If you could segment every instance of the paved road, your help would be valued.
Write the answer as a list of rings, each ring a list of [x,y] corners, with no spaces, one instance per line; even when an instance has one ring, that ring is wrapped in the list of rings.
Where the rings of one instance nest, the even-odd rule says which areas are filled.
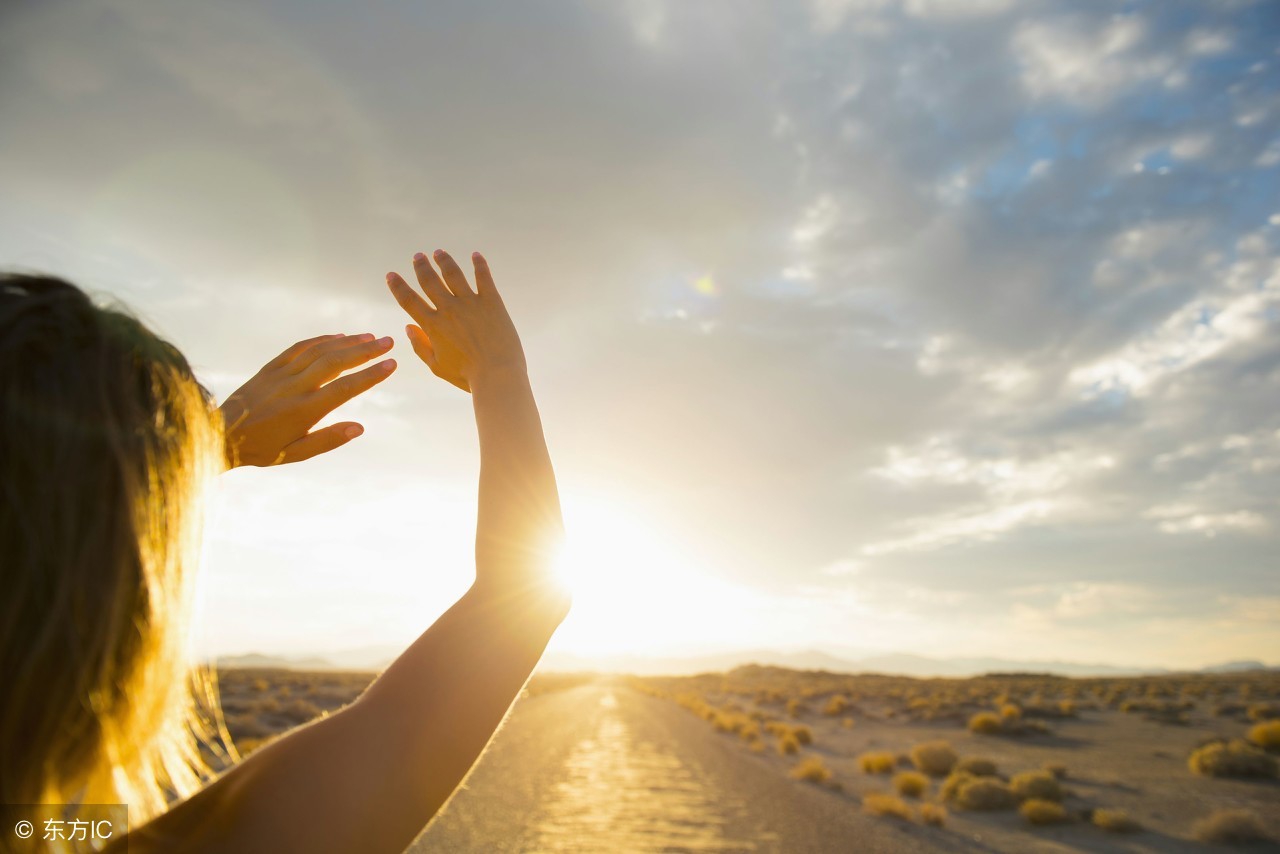
[[[854,798],[790,779],[728,737],[717,736],[706,723],[671,702],[655,699],[616,685],[589,685],[522,700],[462,790],[410,850],[414,854],[429,852],[845,852],[897,852],[986,850],[922,826],[906,826],[861,814]]]

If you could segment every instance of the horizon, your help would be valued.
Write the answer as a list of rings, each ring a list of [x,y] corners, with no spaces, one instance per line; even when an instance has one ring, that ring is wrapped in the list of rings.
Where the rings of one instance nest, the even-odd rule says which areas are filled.
[[[1236,659],[1200,665],[1148,666],[1056,659],[1025,659],[990,656],[931,656],[889,651],[810,648],[780,649],[743,649],[660,657],[640,654],[596,656],[551,651],[540,663],[537,672],[660,675],[681,675],[726,671],[744,666],[775,667],[791,670],[905,676],[913,678],[964,678],[1002,673],[1041,673],[1077,678],[1174,673],[1229,673],[1280,669],[1280,664],[1257,659]],[[337,649],[310,654],[280,655],[257,651],[215,656],[204,663],[221,668],[279,667],[299,671],[317,670],[375,672],[388,666],[401,649],[394,645],[355,649]],[[251,660],[269,663],[245,663]]]
[[[148,4],[118,2],[12,6],[1,12],[0,267],[45,270],[126,305],[181,349],[220,401],[293,341],[329,332],[393,334],[397,374],[328,420],[359,419],[365,435],[323,459],[221,476],[208,523],[194,644],[202,657],[407,645],[465,590],[471,576],[478,457],[468,396],[434,378],[412,353],[382,278],[420,250],[484,251],[522,336],[562,494],[577,601],[548,655],[669,658],[723,649],[849,648],[933,657],[1020,659],[1190,670],[1236,660],[1280,660],[1280,56],[1266,34],[1280,27],[1275,6],[1245,3],[1211,11],[1194,2],[1140,3],[1084,11],[1063,0],[704,4],[446,3],[427,12],[411,4]]]

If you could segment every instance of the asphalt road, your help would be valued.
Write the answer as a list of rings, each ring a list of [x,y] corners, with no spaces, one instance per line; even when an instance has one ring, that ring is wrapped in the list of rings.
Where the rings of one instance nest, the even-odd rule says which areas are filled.
[[[616,685],[589,685],[522,700],[460,792],[408,851],[413,852],[853,852],[983,851],[988,849],[932,829],[864,815],[854,797],[790,779],[775,764],[750,754],[734,738],[716,735],[706,723],[678,706]]]

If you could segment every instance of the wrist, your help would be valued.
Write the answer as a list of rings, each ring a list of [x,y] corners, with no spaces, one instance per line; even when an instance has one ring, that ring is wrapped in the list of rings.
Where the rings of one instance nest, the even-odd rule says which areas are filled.
[[[473,373],[467,380],[473,394],[495,391],[528,389],[530,383],[526,367],[522,364],[504,365],[487,367]]]

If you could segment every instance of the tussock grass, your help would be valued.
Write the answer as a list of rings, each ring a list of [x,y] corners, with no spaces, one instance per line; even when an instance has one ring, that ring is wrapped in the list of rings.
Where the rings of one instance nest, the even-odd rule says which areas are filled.
[[[1247,716],[1251,721],[1264,721],[1280,719],[1280,705],[1270,704],[1256,704],[1248,707]]]
[[[927,825],[940,827],[944,825],[947,817],[947,812],[946,808],[939,804],[925,803],[920,806],[920,816],[923,823]]]
[[[800,745],[796,738],[789,731],[779,739],[777,745],[778,752],[783,755],[791,755],[799,753]]]
[[[934,777],[944,777],[952,771],[958,760],[958,756],[949,743],[945,741],[940,740],[921,743],[913,747],[910,752],[911,763],[920,771]]]
[[[1062,788],[1057,779],[1051,772],[1041,770],[1019,773],[1011,779],[1009,786],[1015,796],[1023,800],[1035,800],[1060,801],[1064,795]]]
[[[869,793],[863,797],[862,802],[865,811],[873,815],[893,818],[908,822],[912,822],[912,812],[906,803],[899,797],[885,793]]]
[[[814,742],[810,727],[803,725],[797,725],[791,728],[792,734],[801,745],[810,745]]]
[[[895,775],[892,781],[894,789],[898,794],[909,797],[919,798],[928,790],[929,780],[926,775],[915,771],[902,771]]]
[[[896,758],[894,754],[882,750],[860,754],[857,759],[859,767],[864,773],[879,774],[891,774],[896,766]]]
[[[1194,824],[1192,830],[1193,837],[1202,842],[1235,844],[1268,841],[1269,838],[1261,821],[1253,812],[1241,809],[1223,809],[1214,812]]]
[[[1249,730],[1248,741],[1261,748],[1268,751],[1280,751],[1280,720],[1270,720],[1255,725]]]
[[[1100,808],[1093,811],[1091,819],[1095,826],[1112,833],[1133,833],[1141,830],[1141,825],[1125,811],[1118,809]]]
[[[1006,783],[993,777],[976,777],[966,774],[953,774],[943,782],[942,793],[943,799],[951,802],[963,809],[974,811],[990,811],[1012,809],[1017,805],[1018,798]]]
[[[957,763],[954,770],[975,776],[997,776],[999,767],[993,761],[980,757],[963,757]]]
[[[1034,825],[1047,825],[1063,823],[1069,818],[1064,808],[1057,801],[1037,799],[1032,798],[1024,802],[1019,809],[1020,814],[1029,822]]]
[[[1001,718],[992,712],[981,712],[969,718],[968,728],[971,732],[986,735],[1000,734],[1003,730],[1003,724]]]
[[[850,704],[848,698],[843,695],[836,694],[830,697],[824,707],[823,714],[827,716],[835,717],[843,715],[847,710]]]
[[[1277,776],[1277,763],[1275,759],[1257,748],[1242,740],[1234,740],[1227,742],[1213,742],[1194,751],[1189,758],[1188,764],[1191,771],[1204,776],[1242,778],[1273,778]]]
[[[816,783],[826,783],[832,779],[833,774],[820,757],[814,756],[808,756],[790,770],[790,776],[795,779]]]

